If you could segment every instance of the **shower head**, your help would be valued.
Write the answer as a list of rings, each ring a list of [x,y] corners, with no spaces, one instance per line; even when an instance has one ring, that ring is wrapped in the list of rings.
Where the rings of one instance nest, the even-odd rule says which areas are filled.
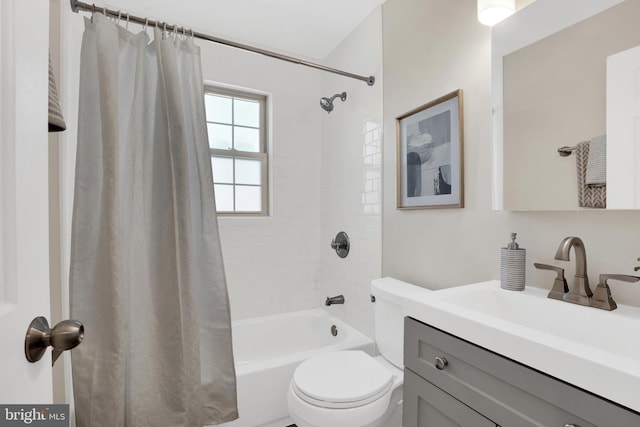
[[[325,111],[330,112],[333,110],[333,102],[326,97],[322,97],[324,98],[321,98],[320,103],[321,106]]]
[[[321,107],[326,111],[329,113],[333,110],[334,107],[333,102],[335,98],[340,97],[341,101],[346,101],[347,95],[346,91],[340,94],[335,94],[335,95],[329,98],[325,97],[321,98],[320,103]]]

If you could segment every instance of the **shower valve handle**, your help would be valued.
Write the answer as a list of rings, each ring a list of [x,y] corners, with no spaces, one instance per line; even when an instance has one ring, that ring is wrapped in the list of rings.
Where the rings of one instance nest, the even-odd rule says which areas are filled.
[[[340,231],[336,236],[331,242],[331,248],[336,251],[337,255],[342,258],[345,258],[348,254],[350,249],[350,245],[348,235],[344,232]]]
[[[334,239],[332,239],[331,244],[331,248],[335,250],[339,250],[345,247],[346,246],[346,242],[342,241],[336,242],[336,240]]]

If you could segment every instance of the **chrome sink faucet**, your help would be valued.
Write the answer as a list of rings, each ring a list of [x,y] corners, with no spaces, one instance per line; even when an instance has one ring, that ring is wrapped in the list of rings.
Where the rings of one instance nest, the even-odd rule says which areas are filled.
[[[610,311],[617,309],[617,305],[613,299],[607,281],[608,279],[629,282],[636,282],[640,281],[640,277],[636,276],[616,274],[600,274],[599,281],[594,295],[590,289],[587,273],[586,253],[584,243],[580,238],[570,236],[562,240],[555,256],[556,260],[570,261],[569,255],[570,249],[574,247],[576,266],[576,270],[572,287],[569,291],[564,275],[564,269],[547,264],[533,263],[537,269],[555,271],[557,275],[552,288],[547,297],[581,305],[589,306]]]
[[[576,268],[572,288],[562,297],[565,301],[587,306],[591,305],[590,300],[593,294],[590,287],[587,272],[586,250],[583,242],[579,237],[570,236],[563,239],[560,244],[554,258],[558,260],[570,261],[569,254],[571,248],[574,247]]]

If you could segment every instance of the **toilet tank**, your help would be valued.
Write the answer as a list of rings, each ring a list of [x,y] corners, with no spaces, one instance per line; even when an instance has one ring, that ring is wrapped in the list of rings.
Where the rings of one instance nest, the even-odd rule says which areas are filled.
[[[387,277],[371,281],[371,294],[375,297],[374,312],[375,341],[382,356],[397,367],[403,368],[403,355],[404,321],[402,303],[404,298],[411,298],[422,293],[431,291],[427,289]]]

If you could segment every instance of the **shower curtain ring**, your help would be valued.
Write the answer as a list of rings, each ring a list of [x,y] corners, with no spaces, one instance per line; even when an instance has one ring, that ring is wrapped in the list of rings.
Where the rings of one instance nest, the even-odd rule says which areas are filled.
[[[130,16],[128,12],[127,14],[127,18],[126,25],[125,29],[128,31],[129,21]]]
[[[120,11],[119,9],[118,14],[116,25],[119,25],[121,20],[121,9]]]

